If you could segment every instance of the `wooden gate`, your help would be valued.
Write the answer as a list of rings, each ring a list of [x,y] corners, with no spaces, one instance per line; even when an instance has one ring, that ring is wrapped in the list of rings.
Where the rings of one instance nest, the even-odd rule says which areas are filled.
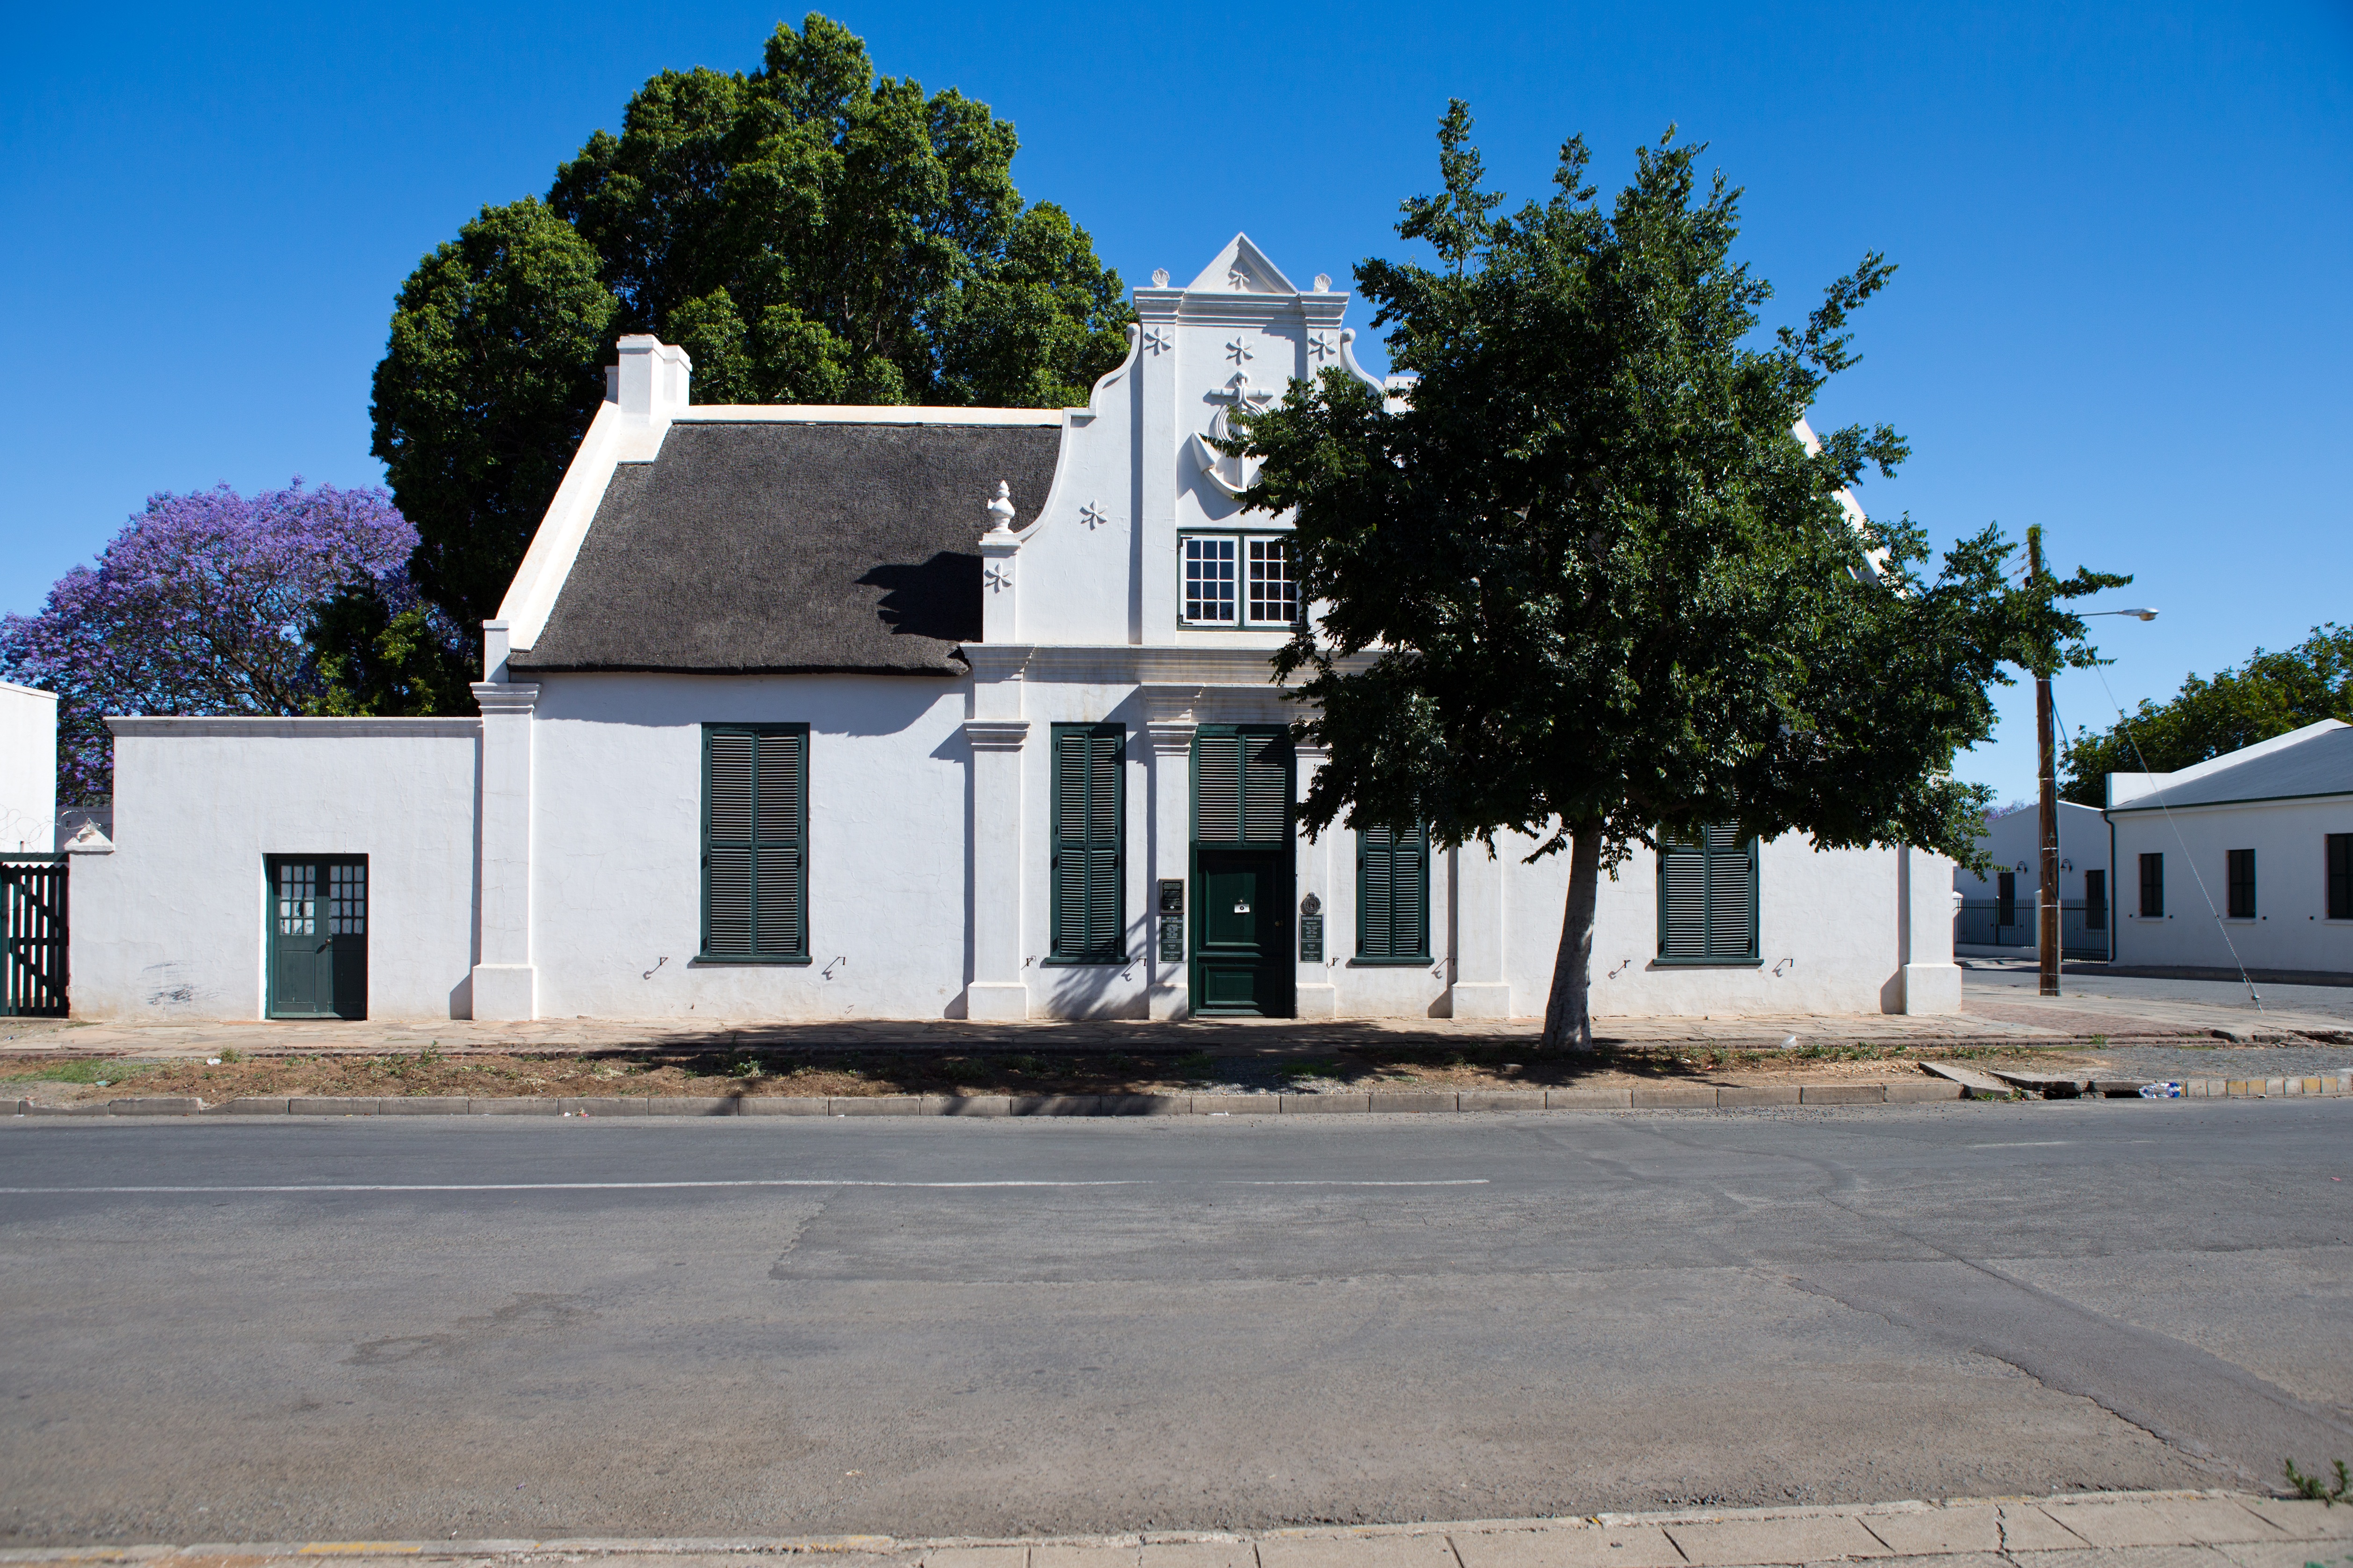
[[[67,1016],[69,1010],[68,984],[69,942],[67,859],[65,856],[0,858],[0,1016]]]

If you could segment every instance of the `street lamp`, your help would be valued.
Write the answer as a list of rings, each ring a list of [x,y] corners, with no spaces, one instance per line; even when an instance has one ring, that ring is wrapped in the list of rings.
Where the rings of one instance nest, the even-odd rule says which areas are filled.
[[[2053,713],[2049,670],[2036,670],[2040,802],[2041,868],[2038,915],[2039,994],[2059,996],[2061,928],[2059,892],[2060,869]],[[2080,617],[2116,616],[2133,617],[2145,623],[2154,620],[2159,612],[2151,606],[2078,613]],[[2042,569],[2039,528],[2029,531],[2031,569],[2039,579]]]

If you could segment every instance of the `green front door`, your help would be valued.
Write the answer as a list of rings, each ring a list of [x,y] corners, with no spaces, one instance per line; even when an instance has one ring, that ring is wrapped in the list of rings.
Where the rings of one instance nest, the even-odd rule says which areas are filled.
[[[1289,1017],[1293,1010],[1289,910],[1290,858],[1283,853],[1203,848],[1198,850],[1195,894],[1195,1013]]]
[[[266,863],[269,880],[269,1016],[283,1018],[366,1017],[367,863],[364,857],[272,858]]]
[[[1191,1006],[1195,1014],[1291,1016],[1295,1012],[1293,937],[1295,758],[1285,727],[1203,725],[1197,733],[1193,755],[1193,837]]]

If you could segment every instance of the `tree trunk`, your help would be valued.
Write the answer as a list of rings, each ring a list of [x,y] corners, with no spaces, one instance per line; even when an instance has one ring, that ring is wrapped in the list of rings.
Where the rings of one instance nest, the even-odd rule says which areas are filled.
[[[1571,829],[1571,875],[1568,883],[1562,931],[1550,989],[1541,1048],[1544,1055],[1566,1050],[1588,1051],[1594,1048],[1589,1006],[1589,975],[1598,892],[1601,832],[1599,824],[1588,824]]]

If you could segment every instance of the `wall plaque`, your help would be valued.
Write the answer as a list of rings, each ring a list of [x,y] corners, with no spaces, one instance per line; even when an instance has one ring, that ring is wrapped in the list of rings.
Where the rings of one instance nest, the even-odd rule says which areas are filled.
[[[1166,963],[1181,963],[1185,957],[1184,922],[1182,915],[1161,915],[1159,919],[1159,959]]]

